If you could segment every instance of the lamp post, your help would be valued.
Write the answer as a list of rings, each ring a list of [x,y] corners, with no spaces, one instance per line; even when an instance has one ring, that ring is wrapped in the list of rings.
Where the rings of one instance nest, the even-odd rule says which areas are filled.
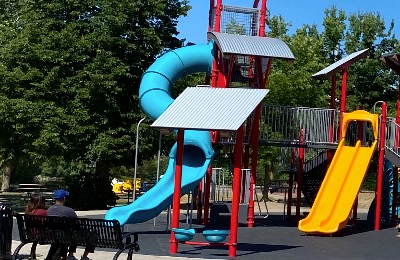
[[[135,150],[136,148],[135,155],[135,163],[134,174],[133,185],[134,189],[132,192],[132,202],[134,202],[136,197],[136,186],[137,170],[138,152],[139,133],[140,127],[141,122],[142,122],[147,118],[145,117],[138,122],[136,132],[136,141]]]

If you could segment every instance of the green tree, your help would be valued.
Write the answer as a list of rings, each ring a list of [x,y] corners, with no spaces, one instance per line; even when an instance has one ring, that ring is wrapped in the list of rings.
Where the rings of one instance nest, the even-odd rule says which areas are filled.
[[[360,105],[367,109],[371,109],[376,101],[383,100],[393,103],[392,108],[397,98],[397,90],[393,86],[397,85],[397,78],[391,70],[385,65],[381,61],[382,54],[395,52],[398,48],[398,41],[393,34],[394,22],[392,21],[389,29],[386,29],[384,20],[379,13],[357,13],[350,15],[348,19],[349,23],[349,29],[346,34],[345,39],[345,52],[349,54],[367,48],[369,49],[369,55],[364,61],[353,64],[349,69],[348,100],[349,110],[358,109]]]
[[[323,52],[323,40],[315,25],[311,26],[305,25],[301,28],[296,30],[296,33],[290,37],[290,41],[287,43],[296,58],[292,64],[285,61],[279,60],[274,61],[271,73],[269,77],[269,87],[271,91],[267,96],[268,103],[283,105],[317,107],[324,107],[326,102],[325,97],[327,86],[326,84],[321,84],[311,78],[313,74],[328,65],[324,62],[322,54]]]
[[[132,163],[134,149],[136,124],[143,115],[138,108],[137,94],[141,76],[162,50],[175,48],[181,45],[176,27],[178,17],[186,14],[189,9],[186,0],[167,0],[155,1],[99,0],[79,1],[71,0],[33,1],[29,0],[17,1],[10,0],[0,5],[0,14],[6,14],[11,7],[15,15],[2,15],[0,22],[0,118],[2,122],[0,143],[3,166],[11,165],[23,155],[38,162],[48,160],[81,161],[83,165],[96,162],[96,172],[106,174],[111,165],[126,164]],[[147,144],[140,147],[141,160],[152,156],[158,148],[153,145],[159,137],[155,131],[145,128],[142,143]],[[8,183],[3,181],[3,190],[8,189]]]
[[[234,19],[232,18],[230,22],[226,25],[225,32],[230,34],[247,35],[246,29],[244,25],[239,23]]]

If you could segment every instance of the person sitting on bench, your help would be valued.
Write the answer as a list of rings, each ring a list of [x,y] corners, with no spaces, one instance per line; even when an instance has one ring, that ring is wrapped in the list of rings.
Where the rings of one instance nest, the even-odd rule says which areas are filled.
[[[76,213],[73,209],[68,207],[64,205],[66,201],[66,197],[69,196],[69,192],[64,190],[56,190],[53,197],[55,200],[55,204],[51,206],[47,209],[47,216],[57,216],[74,218],[78,217]],[[45,260],[51,260],[55,253],[60,249],[60,256],[61,256],[60,260],[75,260],[74,254],[76,251],[76,246],[72,245],[68,245],[63,244],[61,245],[57,243],[52,243],[47,256]],[[94,252],[94,247],[86,247],[84,252],[82,256],[81,255],[81,260],[89,260],[88,254]],[[67,255],[68,252],[68,257]],[[69,250],[68,247],[69,246]]]

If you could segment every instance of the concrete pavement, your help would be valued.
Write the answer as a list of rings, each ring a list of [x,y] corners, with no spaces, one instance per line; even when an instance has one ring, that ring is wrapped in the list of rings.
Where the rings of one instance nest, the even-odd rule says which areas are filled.
[[[178,260],[185,259],[191,259],[195,260],[215,258],[222,259],[227,259],[227,251],[224,247],[215,254],[213,250],[210,254],[204,249],[197,251],[198,249],[183,245],[179,251],[186,253],[190,257],[185,257],[181,254],[177,256],[169,256],[169,236],[164,232],[160,232],[160,230],[165,230],[166,224],[166,216],[165,212],[158,218],[159,229],[152,230],[152,223],[142,224],[135,225],[135,229],[144,229],[150,231],[139,234],[139,244],[143,249],[137,253],[134,253],[134,259],[144,260],[155,259],[174,259]],[[280,224],[276,227],[272,226],[265,229],[262,227],[254,229],[241,228],[241,232],[239,241],[242,241],[239,249],[242,254],[241,259],[250,259],[264,257],[264,255],[280,257],[282,253],[270,251],[270,248],[263,248],[267,245],[253,250],[256,252],[252,258],[247,251],[250,246],[261,246],[257,243],[260,239],[266,243],[279,239],[280,238],[276,235],[266,239],[268,233],[273,233],[277,234],[286,233],[285,238],[292,237],[297,237],[301,239],[300,233],[296,227],[290,228]],[[274,194],[269,198],[280,202],[267,202],[268,211],[270,218],[262,220],[272,224],[274,218],[281,222],[284,208],[283,200],[283,194]],[[116,251],[117,250],[97,248],[94,253],[89,255],[90,259],[97,260],[112,260]],[[77,211],[78,216],[91,218],[102,218],[106,212],[105,210],[95,210],[93,211]],[[49,245],[38,245],[37,250],[37,255],[39,260],[44,259],[49,249]],[[14,230],[12,246],[12,253],[20,243],[17,231],[17,226],[14,221]],[[30,245],[27,245],[19,252],[25,257],[20,259],[28,259],[30,249]],[[264,203],[260,202],[261,211],[262,215],[266,215],[267,211]],[[79,247],[75,256],[79,259],[85,249]],[[259,239],[255,241],[251,241],[257,234],[253,232],[258,232],[262,234]],[[301,214],[309,211],[309,207],[301,207]],[[127,253],[124,253],[118,258],[123,260],[127,258]],[[257,216],[259,212],[258,204],[255,204],[255,212]],[[359,213],[365,213],[368,209],[358,209]],[[292,208],[292,215],[296,213],[294,205]],[[181,210],[182,216],[186,214],[187,210]],[[304,241],[299,240],[291,243],[304,243]],[[192,218],[196,216],[195,210]],[[281,259],[286,259],[283,254]],[[281,240],[282,245],[286,244]],[[201,239],[201,233],[198,238]]]

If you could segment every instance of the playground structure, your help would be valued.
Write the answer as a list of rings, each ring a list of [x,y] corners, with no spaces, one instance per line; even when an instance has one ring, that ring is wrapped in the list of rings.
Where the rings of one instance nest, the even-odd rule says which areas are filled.
[[[277,39],[265,37],[266,0],[254,1],[253,8],[234,7],[222,5],[222,0],[210,1],[208,44],[190,46],[171,51],[156,60],[143,76],[139,92],[140,105],[148,117],[154,120],[153,127],[173,131],[177,129],[177,142],[171,150],[168,167],[162,179],[151,189],[131,204],[109,210],[105,219],[117,219],[123,225],[143,222],[153,218],[172,204],[173,209],[180,209],[180,194],[185,194],[200,186],[198,194],[205,199],[198,207],[198,221],[207,226],[209,219],[210,195],[214,202],[225,196],[225,192],[211,189],[213,147],[221,144],[234,146],[232,209],[229,233],[223,230],[207,231],[203,234],[207,242],[193,242],[194,229],[179,229],[179,210],[173,210],[170,253],[177,253],[179,243],[195,245],[219,245],[229,247],[229,257],[235,257],[236,253],[239,203],[244,202],[248,205],[247,226],[254,226],[254,194],[259,145],[275,145],[288,148],[288,158],[297,157],[290,164],[289,191],[294,187],[294,171],[297,171],[297,199],[305,192],[303,178],[314,169],[325,162],[328,171],[314,187],[318,190],[308,193],[313,205],[309,216],[300,221],[300,200],[296,199],[296,219],[299,223],[299,229],[307,233],[333,233],[344,227],[352,210],[354,221],[357,213],[356,198],[373,153],[378,146],[380,154],[375,217],[375,228],[379,230],[380,218],[383,162],[384,152],[394,164],[398,165],[400,151],[398,146],[400,115],[395,120],[386,120],[386,104],[382,103],[382,114],[378,123],[378,116],[362,111],[345,114],[347,69],[353,63],[367,56],[367,49],[348,56],[314,75],[315,78],[332,79],[331,109],[283,107],[260,104],[267,92],[266,87],[273,59],[293,60],[293,56],[286,44]],[[208,84],[212,87],[187,88],[174,102],[169,93],[171,86],[177,79],[195,72],[205,72],[210,75]],[[336,110],[335,100],[336,74],[342,71],[341,102],[340,111]],[[230,34],[227,24],[233,20],[243,25],[245,35]],[[393,172],[393,197],[397,198],[397,168]],[[288,191],[287,216],[291,216],[292,193]],[[392,221],[397,217],[397,200],[392,200]],[[307,158],[307,150],[318,149],[311,157]],[[243,178],[243,169],[248,169],[245,174],[250,178]],[[229,234],[229,243],[224,241]],[[218,107],[212,106],[218,101]],[[341,178],[344,171],[346,178]]]

